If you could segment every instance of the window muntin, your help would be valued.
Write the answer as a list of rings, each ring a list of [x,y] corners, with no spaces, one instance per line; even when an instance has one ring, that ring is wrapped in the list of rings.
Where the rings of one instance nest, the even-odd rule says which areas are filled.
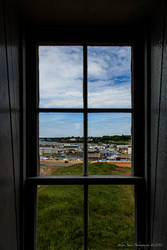
[[[87,239],[88,231],[87,224],[88,218],[87,214],[88,208],[88,201],[87,203],[88,197],[87,186],[88,182],[90,185],[94,183],[100,184],[104,183],[106,185],[110,183],[112,184],[116,184],[116,183],[120,184],[127,183],[131,184],[135,184],[135,187],[141,187],[136,189],[137,199],[141,201],[140,196],[141,190],[144,190],[143,181],[143,177],[139,177],[135,176],[131,178],[127,177],[123,178],[117,177],[112,177],[103,178],[99,176],[100,177],[92,177],[88,178],[84,177],[80,179],[76,178],[74,179],[73,177],[69,179],[65,177],[60,179],[56,177],[54,178],[46,178],[32,177],[30,176],[34,176],[34,171],[30,170],[27,181],[31,187],[33,184],[32,189],[38,184],[42,185],[47,184],[51,184],[51,183],[56,185],[59,183],[63,184],[64,183],[72,183],[73,185],[78,183],[79,182],[84,183],[84,248],[87,249],[88,245],[88,237]],[[145,230],[143,226],[144,226],[145,223],[141,223],[141,218],[140,216],[145,214],[142,214],[142,210],[138,209],[137,212],[137,218],[136,218],[140,223],[137,224],[137,229],[142,228]],[[144,236],[144,235],[140,229],[138,232],[137,230],[137,240],[143,242]],[[140,108],[135,104],[133,107],[135,108],[135,116],[136,118],[139,110],[140,112]],[[129,112],[133,114],[134,110],[127,109],[123,109],[123,113],[124,112],[126,113]],[[135,86],[135,94],[137,89],[140,89],[140,93],[142,93],[142,88],[139,84],[137,88]],[[109,111],[114,112],[114,113],[118,111],[118,112],[122,111],[122,109],[112,109]],[[87,105],[84,105],[84,122],[86,121],[85,116],[85,108],[87,108]],[[137,207],[143,207],[142,203],[137,202]],[[135,69],[135,75],[137,71],[136,66],[138,64],[136,60],[134,61],[136,61],[134,69]],[[48,112],[50,108],[46,109],[48,108],[41,110],[43,112]],[[92,108],[91,112],[99,112],[99,109],[93,110]],[[30,225],[34,225],[34,220],[30,221]],[[40,111],[39,108],[34,105],[34,108],[37,108],[38,113]],[[139,54],[137,52],[137,57],[139,57],[141,63],[141,59]],[[135,132],[135,138],[136,136],[136,129],[138,130],[137,126],[136,125]],[[135,171],[135,173],[142,173],[142,171]],[[30,198],[29,202],[31,203],[34,201]],[[32,234],[30,236],[30,241],[35,238],[31,238]],[[84,51],[84,56],[85,58],[86,53]],[[86,71],[83,76],[87,75]],[[104,109],[100,111],[104,113]],[[84,135],[86,135],[85,131],[84,130]],[[86,46],[85,45],[84,50],[85,51]],[[83,81],[87,82],[87,79]],[[106,113],[109,110],[105,110]],[[142,79],[143,76],[139,78]],[[141,158],[143,156],[140,156],[140,160]],[[32,248],[33,250],[33,244],[32,246],[31,244]],[[83,64],[86,65],[86,63]],[[134,127],[133,130],[134,132]],[[142,137],[141,140],[142,142]],[[86,151],[86,146],[85,149]]]
[[[83,249],[84,240],[83,221],[84,212],[83,199],[84,194],[83,191],[83,185],[52,185],[48,186],[42,185],[44,186],[38,186],[37,195],[37,250],[46,249]],[[108,249],[115,249],[120,248],[128,243],[131,247],[127,249],[133,249],[134,241],[134,187],[130,185],[90,185],[88,191],[89,219],[88,249],[97,249],[101,250]]]
[[[69,164],[64,164],[70,162],[70,166],[72,165],[72,160],[74,165],[81,164],[84,157],[84,166],[83,173],[87,174],[89,168],[91,173],[92,164],[88,165],[88,161],[108,161],[111,165],[110,158],[114,161],[120,160],[121,164],[115,164],[119,167],[123,165],[122,161],[128,161],[124,165],[131,169],[132,141],[132,122],[131,124],[132,109],[125,109],[131,106],[131,46],[88,46],[84,47],[80,46],[39,46],[39,86],[40,100],[44,100],[47,96],[47,91],[51,92],[54,97],[54,104],[59,102],[60,98],[63,108],[59,108],[59,104],[50,106],[52,99],[51,95],[48,99],[49,109],[47,105],[39,108],[39,112],[42,110],[40,117],[45,117],[45,126],[43,126],[40,118],[39,131],[41,174],[48,175],[70,174],[72,171],[54,171],[49,171],[52,169],[58,165],[65,169]],[[73,108],[71,108],[71,102],[68,103],[68,98],[71,98],[71,91],[77,89],[78,83],[78,77],[82,82],[83,88],[80,92],[82,97],[80,101],[83,101],[83,107],[74,111],[83,114],[83,131],[81,131],[81,121],[74,124],[70,115],[67,122],[62,125],[58,121],[54,124],[50,120],[54,118],[58,120],[61,113],[62,117],[64,112],[74,112]],[[102,136],[115,136],[120,136],[121,140],[123,136],[129,135],[129,139],[125,141],[120,140],[120,144],[116,140],[111,143],[103,140]],[[63,81],[65,82],[63,74],[63,67],[66,75],[66,67],[69,74],[69,79],[75,75],[72,86],[64,84]],[[52,153],[47,153],[48,149],[44,150],[45,144],[49,143],[42,140],[42,137],[53,137],[49,139]],[[94,104],[95,110],[90,112],[91,108],[91,96],[94,96]],[[96,136],[102,141],[95,144],[91,143],[92,137],[94,141]],[[61,87],[62,94],[59,93],[60,86],[57,83],[57,78],[63,83]],[[65,142],[71,145],[71,149],[65,151]],[[64,145],[54,146],[59,143],[60,139],[55,137],[59,137],[64,141]],[[60,61],[61,73],[57,72],[57,64],[59,66],[59,59]],[[82,65],[82,70],[78,70],[78,60]],[[100,113],[99,103],[103,110],[104,114]],[[50,158],[52,159],[53,167],[51,167]],[[64,128],[64,124],[66,127],[63,132],[59,131]],[[75,126],[80,126],[80,132]],[[65,159],[63,163],[57,161]],[[72,68],[67,67],[72,63]],[[77,145],[76,150],[71,150]],[[111,152],[111,147],[116,150]],[[120,171],[120,174],[124,174],[124,171]],[[49,84],[48,85],[46,77],[47,75]],[[81,174],[80,170],[75,173]],[[52,89],[50,89],[50,83],[51,81]],[[47,70],[50,65],[51,70]],[[51,114],[46,112],[56,112]],[[108,112],[113,112],[110,116]],[[124,148],[120,146],[126,144]],[[47,162],[49,170],[47,172]],[[78,165],[78,170],[82,167]],[[56,154],[55,150],[60,151]],[[84,59],[82,63],[80,58]],[[72,115],[77,117],[78,114]],[[47,66],[45,62],[49,62]],[[110,174],[114,174],[113,170]],[[94,153],[92,150],[94,147]]]

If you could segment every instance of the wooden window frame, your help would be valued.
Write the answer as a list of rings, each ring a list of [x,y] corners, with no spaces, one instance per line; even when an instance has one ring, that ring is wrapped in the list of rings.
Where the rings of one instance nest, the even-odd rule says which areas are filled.
[[[145,133],[146,127],[145,118],[147,108],[145,98],[146,93],[145,89],[144,60],[144,37],[128,30],[115,30],[111,28],[103,29],[98,28],[90,29],[84,28],[80,29],[76,28],[56,28],[52,29],[44,29],[27,32],[26,39],[26,90],[26,156],[26,168],[25,189],[24,194],[25,198],[24,215],[24,250],[36,250],[36,193],[37,185],[84,185],[84,250],[88,250],[88,185],[107,185],[124,184],[135,185],[135,240],[136,244],[147,244],[149,240],[148,220],[147,215],[148,209],[147,202],[147,175],[146,156],[147,154]],[[84,176],[38,176],[39,169],[38,151],[38,125],[39,127],[38,116],[38,112],[80,112],[84,114]],[[97,113],[99,112],[133,113],[133,118],[132,123],[133,133],[133,176],[88,176],[87,169],[87,113]],[[83,55],[84,75],[84,87],[83,91],[84,97],[84,104],[83,109],[52,109],[38,108],[39,93],[38,78],[38,45],[81,45],[84,49]],[[132,46],[132,73],[132,109],[100,109],[88,108],[87,103],[87,51],[86,47],[90,45],[97,46]]]

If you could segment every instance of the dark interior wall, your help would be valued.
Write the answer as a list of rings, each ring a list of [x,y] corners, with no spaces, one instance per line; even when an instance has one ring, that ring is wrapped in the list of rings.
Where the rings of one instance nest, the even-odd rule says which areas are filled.
[[[20,228],[20,195],[19,191],[20,187],[20,154],[20,127],[20,94],[21,84],[19,75],[21,70],[19,62],[20,56],[20,34],[16,11],[13,8],[4,6],[0,0],[0,250],[22,250],[19,246],[21,241],[19,236]],[[150,87],[149,91],[151,100],[150,106],[151,110],[150,117],[150,140],[151,192],[151,242],[155,244],[155,250],[159,244],[163,244],[161,249],[167,249],[167,228],[166,224],[167,218],[167,131],[167,2],[164,0],[157,10],[153,17],[150,32],[150,59]]]
[[[20,154],[19,150],[20,146],[20,105],[19,90],[20,86],[19,75],[19,33],[18,28],[17,15],[14,10],[15,9],[5,6],[0,0],[0,250],[19,250],[19,212],[20,204],[19,200],[20,196],[19,192],[20,182]]]
[[[154,245],[153,249],[157,249],[157,244],[162,244],[162,247],[159,249],[167,249],[167,227],[166,223],[167,219],[167,5],[165,1],[162,1],[162,3],[153,17],[151,28],[151,47],[150,51],[151,67],[151,85],[150,89],[151,95],[151,230],[152,228],[151,236],[151,240]]]

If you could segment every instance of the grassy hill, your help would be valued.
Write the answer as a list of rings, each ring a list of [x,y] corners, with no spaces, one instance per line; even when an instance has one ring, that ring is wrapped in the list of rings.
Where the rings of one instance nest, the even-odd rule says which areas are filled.
[[[83,185],[72,185],[68,186],[64,185],[60,185],[56,186],[42,186],[38,187],[38,215],[37,238],[37,250],[78,250],[83,249],[83,189]],[[89,202],[89,236],[88,240],[89,246],[89,250],[99,250],[122,249],[124,248],[118,247],[118,244],[123,244],[127,243],[132,244],[134,243],[134,190],[133,186],[127,185],[102,185],[98,186],[94,185],[90,185],[88,198]],[[127,174],[127,169],[123,169],[116,166],[105,163],[92,163],[88,166],[90,174],[112,174]],[[59,175],[65,173],[69,175],[80,175],[82,172],[82,164],[77,164],[68,167],[68,173],[66,168],[57,169],[58,173],[52,173]]]

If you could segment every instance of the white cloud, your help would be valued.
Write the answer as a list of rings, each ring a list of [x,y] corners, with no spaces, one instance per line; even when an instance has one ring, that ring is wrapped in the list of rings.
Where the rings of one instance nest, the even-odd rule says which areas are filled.
[[[83,54],[82,47],[78,46],[41,46],[39,50],[40,60],[39,59],[40,82],[40,107],[79,108],[83,106],[83,93],[82,95],[83,87]],[[130,75],[130,48],[126,47],[97,47],[88,47],[88,70],[89,82],[88,86],[89,92],[89,103],[90,107],[109,108],[130,107],[131,97],[130,81],[128,78]],[[119,77],[123,77],[119,83]]]
[[[89,107],[94,108],[111,108],[109,107],[116,108],[130,108],[131,104],[131,91],[130,84],[126,84],[122,86],[116,86],[104,87],[101,89],[100,87],[96,88],[96,89],[94,92],[92,91],[89,93],[88,98]]]
[[[82,79],[83,75],[82,56],[82,49],[79,47],[65,47],[49,46],[49,49],[45,47],[40,47],[39,52],[40,58],[39,62],[40,82],[40,91],[41,107],[72,107],[77,106],[82,107],[82,92],[83,84]]]
[[[129,74],[130,68],[130,63],[131,58],[130,53],[130,48],[128,47],[120,47],[114,46],[116,47],[89,47],[88,51],[88,69],[89,77],[92,78],[96,77],[96,74],[101,79],[105,80],[109,78],[113,78],[118,76],[125,75]],[[100,70],[97,72],[96,68]]]

